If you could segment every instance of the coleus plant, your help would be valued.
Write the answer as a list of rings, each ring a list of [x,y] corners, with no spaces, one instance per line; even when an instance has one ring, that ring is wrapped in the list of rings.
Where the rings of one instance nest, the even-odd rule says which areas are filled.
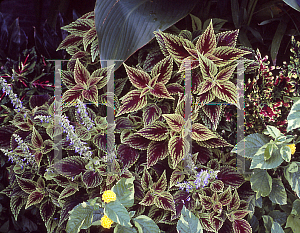
[[[201,220],[201,226],[207,230],[219,231],[251,232],[251,227],[243,218],[248,214],[245,201],[240,201],[238,189],[244,181],[243,177],[232,168],[232,162],[223,167],[216,159],[208,162],[201,153],[210,154],[210,148],[214,148],[231,146],[227,141],[198,121],[195,116],[202,106],[196,108],[193,123],[184,121],[184,106],[186,99],[183,90],[181,68],[184,59],[192,58],[193,99],[201,103],[209,103],[216,98],[237,104],[234,86],[229,80],[235,67],[234,61],[250,52],[245,50],[234,48],[237,35],[237,31],[214,35],[212,21],[207,28],[195,42],[188,39],[190,34],[186,31],[180,35],[174,35],[161,32],[156,33],[158,43],[165,57],[154,63],[150,74],[138,67],[124,66],[133,89],[121,98],[122,102],[117,112],[116,119],[117,144],[116,153],[117,157],[113,162],[112,170],[107,172],[105,158],[107,146],[106,131],[109,126],[107,120],[97,108],[86,107],[85,116],[82,111],[77,111],[70,105],[63,107],[63,114],[68,115],[68,123],[73,127],[67,127],[72,133],[56,130],[51,119],[54,114],[55,100],[46,100],[42,105],[32,104],[26,115],[22,112],[14,117],[15,126],[10,129],[3,127],[2,131],[6,138],[5,146],[14,150],[17,146],[14,140],[9,141],[14,133],[20,136],[34,156],[39,170],[34,171],[28,166],[13,165],[9,170],[10,185],[2,192],[12,198],[22,198],[11,204],[11,208],[18,209],[35,205],[39,207],[48,231],[64,232],[72,209],[79,204],[100,196],[104,191],[109,190],[122,178],[130,179],[134,176],[134,205],[126,208],[135,212],[137,218],[144,212],[149,213],[155,223],[174,224],[186,208]],[[98,102],[104,105],[109,105],[113,103],[101,103],[111,93],[105,93],[104,87],[112,67],[96,69],[89,63],[91,54],[85,53],[86,63],[79,57],[73,57],[69,64],[67,71],[62,71],[62,79],[67,89],[62,99],[68,103],[86,99],[94,103]],[[199,176],[201,166],[206,170],[215,173],[219,170],[217,180],[211,180],[210,186],[205,189],[199,185],[189,194],[175,185],[188,179],[196,181]],[[54,164],[54,151],[47,148],[48,142],[58,135],[63,135],[62,147],[63,159]],[[85,144],[90,148],[91,158],[82,156],[74,146],[74,142]],[[123,77],[117,83],[116,103],[128,79]],[[189,160],[187,153],[190,146],[197,152],[190,158],[195,166],[186,166],[183,159]],[[78,47],[77,41],[75,44],[65,44],[69,51]],[[191,131],[192,145],[186,139],[189,126]],[[90,129],[85,122],[88,118],[95,123]],[[68,28],[76,31],[76,23]],[[214,117],[214,108],[207,113]],[[173,64],[174,60],[178,67],[174,72]],[[81,18],[81,24],[89,18]],[[197,175],[191,176],[191,168]],[[211,209],[207,202],[212,201]],[[17,154],[23,156],[22,150]],[[183,199],[186,203],[186,207],[183,206]],[[206,45],[211,47],[206,51]],[[151,59],[156,59],[153,53]],[[122,114],[128,114],[125,118]],[[224,165],[229,161],[223,161]],[[171,180],[168,186],[169,176]]]

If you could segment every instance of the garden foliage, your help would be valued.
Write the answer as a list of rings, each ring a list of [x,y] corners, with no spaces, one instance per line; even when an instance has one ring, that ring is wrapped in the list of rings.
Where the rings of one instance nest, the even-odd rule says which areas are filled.
[[[93,11],[62,28],[70,33],[57,48],[67,50],[71,57],[66,70],[60,71],[64,88],[62,114],[59,127],[55,127],[54,120],[56,101],[48,96],[41,98],[33,92],[29,102],[20,106],[15,90],[15,84],[7,85],[6,77],[15,76],[20,82],[32,72],[37,63],[34,49],[24,51],[19,68],[6,71],[0,79],[1,86],[11,100],[14,108],[1,125],[1,151],[13,164],[7,168],[9,175],[9,186],[0,192],[10,197],[10,208],[16,221],[22,208],[37,207],[48,232],[90,232],[95,226],[100,232],[106,228],[119,232],[231,232],[237,233],[266,232],[299,232],[300,204],[300,162],[296,150],[294,134],[300,126],[300,100],[295,96],[290,95],[295,85],[289,84],[290,78],[299,79],[299,44],[293,41],[293,60],[274,81],[265,59],[250,49],[236,46],[239,30],[219,32],[223,22],[210,20],[203,24],[198,17],[191,15],[193,31],[163,32],[159,30],[154,32],[155,40],[151,42],[151,49],[145,47],[139,50],[136,65],[122,63],[125,71],[123,77],[115,77],[115,93],[108,93],[106,85],[114,67],[99,68],[99,51]],[[239,60],[245,64],[245,72],[257,72],[257,79],[248,83],[249,100],[257,99],[262,91],[268,100],[263,107],[254,101],[249,102],[258,108],[258,116],[263,115],[264,130],[250,134],[244,140],[234,145],[221,136],[220,121],[231,117],[223,114],[225,110],[224,105],[206,105],[212,102],[224,102],[240,108],[235,76]],[[184,87],[186,66],[189,62],[191,68],[193,109],[190,122],[185,120],[185,106],[187,98]],[[107,133],[110,126],[106,117],[106,107],[115,105],[115,147],[107,143]],[[244,175],[236,172],[236,153],[246,158],[251,175]],[[62,149],[63,159],[55,163],[54,152],[58,148],[52,140],[62,134]],[[107,147],[114,149],[116,157],[113,161],[111,170],[107,170]],[[292,107],[279,100],[283,95],[293,102]],[[250,105],[246,105],[246,116],[254,120]],[[108,102],[108,96],[114,97],[114,103]],[[285,93],[276,93],[275,88],[279,88]],[[285,112],[286,122],[279,117]],[[260,88],[255,95],[250,91]],[[277,110],[282,105],[287,108]]]

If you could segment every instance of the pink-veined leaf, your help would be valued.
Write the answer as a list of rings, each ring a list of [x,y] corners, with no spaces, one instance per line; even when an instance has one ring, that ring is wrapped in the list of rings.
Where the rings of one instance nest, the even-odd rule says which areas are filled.
[[[167,156],[168,152],[168,141],[151,141],[148,147],[147,152],[147,168],[149,168],[157,163],[158,160],[162,160],[163,159]]]
[[[139,89],[141,89],[146,88],[151,78],[149,74],[142,70],[127,66],[124,62],[123,64],[124,66],[127,74],[129,78],[129,79],[133,86]]]
[[[122,103],[122,105],[119,110],[116,116],[117,117],[123,114],[140,110],[141,109],[146,106],[147,103],[146,96],[140,97],[141,91],[137,90],[132,90],[124,96],[125,98],[121,97],[123,98]]]

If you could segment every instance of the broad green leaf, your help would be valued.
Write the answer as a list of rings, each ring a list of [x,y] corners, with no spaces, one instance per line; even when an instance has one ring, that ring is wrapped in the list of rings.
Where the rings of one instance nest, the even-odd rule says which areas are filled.
[[[297,100],[293,105],[287,118],[288,124],[287,128],[287,132],[292,131],[290,130],[296,129],[300,127],[300,100]]]
[[[268,143],[266,148],[264,152],[264,159],[267,160],[271,157],[273,150],[273,145],[274,147],[273,143],[269,142],[271,143]]]
[[[296,199],[293,203],[293,205],[291,213],[292,214],[298,217],[300,217],[300,200],[298,199]]]
[[[280,136],[284,136],[280,131],[280,130],[273,126],[267,125],[267,132],[264,132],[264,134],[269,135],[275,139]]]
[[[130,222],[130,217],[128,212],[124,206],[117,200],[115,200],[115,201],[107,203],[105,206],[105,213],[109,219],[110,218],[113,221],[123,226],[130,227],[132,226]]]
[[[295,233],[296,233],[300,232],[300,218],[296,216],[295,216],[292,214],[291,213],[287,219],[286,227],[290,227],[293,231]]]
[[[247,135],[249,136],[245,137],[243,141],[241,141],[235,145],[235,147],[230,151],[236,153],[242,157],[253,158],[253,157],[261,147],[270,141],[268,137],[262,134],[254,133],[256,134]]]
[[[149,217],[144,215],[141,215],[133,219],[133,221],[136,227],[138,228],[139,232],[148,233],[160,233],[160,230],[156,223],[150,218]]]
[[[116,193],[117,200],[125,207],[129,207],[133,206],[134,202],[134,189],[133,185],[134,177],[132,177],[128,179],[123,178],[120,180],[118,182],[112,189],[113,192]]]
[[[290,185],[293,191],[295,191],[298,197],[300,197],[300,171],[299,166],[300,168],[300,162],[294,162],[296,163],[298,167],[298,171],[296,172],[290,173],[292,172],[288,172],[288,168],[285,168],[284,173],[285,178],[286,178]]]
[[[114,233],[137,233],[136,229],[132,227],[127,227],[117,224],[117,225],[114,229]]]
[[[72,233],[77,233],[81,230],[79,229],[85,229],[89,228],[92,224],[94,207],[89,204],[91,203],[87,202],[83,202],[74,207],[72,211],[70,212],[70,216],[68,222],[67,221],[66,231]]]
[[[270,175],[268,174],[266,170],[256,169],[254,169],[254,173],[252,175],[250,180],[251,184],[251,187],[253,191],[257,192],[257,195],[260,195],[264,197],[268,196],[270,194],[272,187],[272,179]]]
[[[273,224],[274,222],[272,218],[273,217],[271,217],[267,215],[263,215],[262,218],[263,218],[264,226],[267,232],[270,232]]]
[[[271,233],[284,233],[284,232],[282,228],[279,223],[275,222],[274,221],[271,229]]]
[[[287,169],[287,172],[292,173],[297,172],[299,168],[297,163],[295,162],[291,162],[293,163],[290,163],[286,169]]]
[[[287,194],[284,186],[281,180],[277,178],[273,178],[272,181],[272,190],[270,194],[269,193],[269,198],[272,202],[276,204],[283,205],[287,204]]]
[[[177,226],[177,230],[182,233],[202,233],[203,231],[202,227],[198,218],[189,210],[184,206],[182,207],[180,219],[178,221]]]
[[[283,161],[283,160],[280,154],[279,149],[275,150],[272,155],[271,158],[266,161],[265,162],[264,153],[265,149],[267,145],[265,145],[260,148],[252,159],[250,169],[258,168],[263,169],[271,169],[279,166]]]
[[[174,1],[168,0],[155,1],[141,0],[127,1],[97,1],[95,8],[95,24],[98,36],[99,46],[100,60],[122,60],[123,62],[135,52],[149,42],[154,36],[153,32],[159,30],[159,29],[163,31],[173,25],[178,21],[186,16],[194,7],[198,2],[197,0],[187,1],[183,0],[177,1],[175,5],[172,5]],[[120,61],[116,63],[116,69],[118,69],[122,63]],[[105,62],[101,62],[102,67],[104,66]],[[109,29],[110,33],[106,33]]]
[[[286,162],[290,162],[291,158],[291,148],[287,146],[284,146],[280,148],[280,153],[282,157]]]
[[[273,218],[274,222],[278,222],[281,225],[285,224],[287,219],[288,215],[286,212],[282,212],[278,210],[274,210],[274,211],[269,212],[269,216],[271,216]]]

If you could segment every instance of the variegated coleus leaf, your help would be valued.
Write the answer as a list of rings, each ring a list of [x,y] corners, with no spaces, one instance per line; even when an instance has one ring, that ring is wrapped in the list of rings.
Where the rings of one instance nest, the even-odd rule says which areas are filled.
[[[197,141],[206,141],[213,138],[217,138],[219,137],[205,126],[199,123],[194,123],[192,126],[192,131],[191,135],[192,139],[196,140]]]
[[[71,185],[69,185],[66,187],[65,188],[60,194],[59,197],[59,201],[64,198],[66,198],[73,195],[74,194],[78,191],[79,191],[78,186],[70,184]]]
[[[160,122],[161,121],[157,121],[150,125],[149,125],[142,129],[136,132],[138,134],[148,139],[156,141],[160,141],[164,140],[168,137],[168,133],[169,131],[164,123]]]
[[[66,26],[62,27],[62,29],[67,31],[73,35],[75,35],[83,37],[85,33],[87,33],[94,25],[94,21],[91,19],[77,19],[77,20]]]
[[[77,98],[81,100],[85,99],[93,103],[97,104],[98,102],[98,89],[96,85],[103,77],[101,77],[91,76],[89,72],[81,63],[77,58],[74,70],[74,79],[76,83],[76,85],[72,88],[64,93],[62,97],[62,101],[66,103],[70,103],[76,102]]]
[[[53,217],[54,213],[55,213],[56,207],[52,202],[50,198],[47,198],[49,199],[43,201],[41,204],[39,210],[40,208],[40,214],[42,218],[43,222],[47,224],[49,220]]]
[[[239,209],[240,205],[240,199],[238,194],[237,189],[235,189],[233,194],[232,197],[231,201],[227,207],[228,212],[234,211]]]
[[[173,167],[174,168],[176,168],[177,164],[182,160],[188,151],[190,146],[189,143],[186,138],[184,138],[177,136],[172,136],[169,141],[168,144],[168,149],[171,159]]]
[[[138,69],[131,67],[128,66],[124,63],[123,62],[127,74],[129,78],[129,79],[133,86],[139,89],[142,89],[147,87],[151,79],[151,76],[146,72],[140,69]]]
[[[137,134],[131,134],[127,136],[125,137],[127,138],[123,138],[121,142],[127,144],[131,147],[135,149],[142,150],[147,150],[148,147],[151,140],[148,139]]]
[[[223,66],[227,65],[236,60],[237,60],[245,55],[252,53],[249,51],[244,50],[227,46],[221,46],[219,47],[218,47],[214,50],[213,55],[214,56],[217,58],[214,62],[217,66]]]
[[[166,191],[161,191],[163,192],[155,192],[155,197],[154,202],[156,206],[162,209],[172,211],[174,213],[176,213],[175,204],[173,197],[170,193]]]
[[[131,147],[127,145],[122,144],[118,146],[117,153],[119,157],[119,161],[123,164],[123,169],[128,169],[137,161],[139,157],[139,153],[136,149],[132,148]]]
[[[94,188],[100,185],[101,184],[103,179],[101,175],[98,171],[94,171],[88,170],[90,171],[86,171],[82,176],[82,180],[85,185],[87,189],[92,188]]]
[[[202,226],[204,230],[211,232],[214,232],[214,229],[211,222],[210,215],[209,213],[203,213],[201,214],[199,219]]]
[[[84,50],[87,51],[87,49],[88,45],[92,43],[97,37],[97,34],[94,22],[93,23],[90,29],[84,34],[83,41]]]
[[[146,169],[144,169],[143,175],[141,180],[141,184],[144,191],[148,190],[151,186],[152,188],[153,182],[152,177]]]
[[[230,166],[223,166],[220,168],[220,172],[218,174],[218,180],[222,181],[225,185],[229,185],[235,188],[239,188],[244,182],[245,180],[242,174],[238,173],[235,168],[234,168]]]
[[[141,205],[148,206],[152,206],[155,202],[154,203],[155,197],[155,195],[153,191],[149,190],[146,194],[141,202],[138,203]]]
[[[16,219],[16,222],[20,211],[24,205],[25,205],[27,201],[27,197],[19,196],[20,195],[15,195],[10,198],[10,204],[11,212],[13,213],[15,221]]]
[[[248,221],[247,221],[243,219],[238,219],[240,220],[234,220],[232,227],[233,226],[234,233],[252,233],[252,228]]]
[[[234,47],[236,46],[236,42],[238,37],[239,29],[233,31],[229,31],[223,32],[216,34],[216,37],[217,47],[224,46]]]
[[[26,209],[33,205],[38,204],[42,201],[45,196],[45,194],[42,194],[44,193],[37,191],[35,191],[31,193],[28,198],[27,201],[25,208]]]
[[[62,159],[56,163],[55,163],[54,167],[57,172],[61,175],[71,179],[73,176],[73,178],[86,170],[85,166],[86,166],[88,162],[85,158],[78,156],[72,156],[70,157],[69,157]]]
[[[225,102],[233,104],[237,106],[238,107],[237,91],[237,87],[233,83],[229,81],[224,81],[226,82],[218,83],[220,85],[216,85],[213,87],[212,88],[211,92],[212,90],[213,95],[220,99],[225,101]]]
[[[179,132],[181,131],[183,126],[185,122],[183,117],[181,115],[177,114],[163,114],[162,116],[164,117],[169,127],[173,130],[177,132]]]
[[[225,147],[229,146],[234,147],[234,146],[230,144],[226,141],[220,136],[217,137],[219,138],[212,138],[205,141],[197,141],[197,145],[198,143],[201,147],[212,148]]]
[[[146,106],[143,111],[143,121],[145,126],[149,125],[153,123],[161,116],[162,112],[160,108],[155,104],[153,104],[151,103]]]
[[[37,187],[37,182],[30,179],[23,178],[16,176],[17,182],[20,188],[25,192],[29,194],[30,194],[35,191],[36,191]]]
[[[215,192],[223,192],[224,187],[224,183],[223,182],[219,180],[214,180],[216,181],[213,181],[210,185],[211,190]]]
[[[218,197],[219,197],[219,202],[224,206],[228,205],[231,202],[232,198],[231,188],[229,186],[224,192],[220,193]]]
[[[177,184],[179,181],[179,183],[182,182],[185,177],[184,172],[178,169],[175,169],[172,173],[171,175],[169,187],[170,188]]]
[[[163,211],[156,206],[154,204],[152,207],[151,205],[148,215],[149,219],[150,218],[156,223],[157,223],[162,219],[164,215],[164,211]]]
[[[82,45],[82,36],[79,36],[71,34],[67,36],[60,44],[56,50],[59,51],[57,50],[66,49],[70,47],[77,46],[79,46],[81,43]]]
[[[206,105],[201,108],[201,109],[207,117],[208,117],[212,124],[212,130],[216,130],[219,123],[221,119],[222,109],[223,111],[224,107],[223,105]]]
[[[173,67],[173,60],[171,56],[169,56],[167,57],[155,65],[151,71],[151,76],[154,77],[158,76],[157,81],[155,82],[160,83],[167,84],[170,79],[172,75]]]
[[[163,33],[163,32],[159,30],[158,32],[154,32],[155,36],[156,37],[158,42],[162,42],[163,40],[163,43],[159,43],[160,47],[163,46],[165,50],[166,48],[168,52],[172,57],[174,59],[178,62],[181,63],[183,59],[191,55],[185,50],[184,46],[188,48],[194,48],[194,46],[192,42],[179,36],[174,35],[167,33]]]
[[[196,48],[200,53],[204,55],[208,53],[212,54],[215,49],[217,46],[216,37],[214,32],[212,20],[211,19],[210,23],[203,33],[198,39],[196,43]]]
[[[147,168],[149,168],[157,163],[158,160],[163,160],[168,154],[168,141],[166,140],[162,140],[164,141],[151,141],[148,146],[147,151]]]
[[[123,97],[121,98],[122,102],[122,105],[119,110],[115,117],[117,117],[123,114],[131,112],[137,111],[143,108],[147,105],[147,101],[146,96],[140,97],[141,91],[139,90],[132,90]]]
[[[223,225],[224,221],[221,217],[218,216],[218,213],[214,212],[211,212],[210,217],[210,221],[215,232],[219,232],[219,231]]]
[[[72,56],[68,62],[67,65],[67,69],[70,71],[74,72],[75,67],[77,58],[83,65],[84,66],[86,66],[91,63],[90,60],[89,54],[87,52],[80,50],[78,51],[74,54]]]
[[[153,184],[152,189],[156,192],[160,192],[158,193],[165,191],[165,190],[167,187],[167,181],[166,174],[166,170],[164,170],[163,174],[161,176],[158,181]]]

